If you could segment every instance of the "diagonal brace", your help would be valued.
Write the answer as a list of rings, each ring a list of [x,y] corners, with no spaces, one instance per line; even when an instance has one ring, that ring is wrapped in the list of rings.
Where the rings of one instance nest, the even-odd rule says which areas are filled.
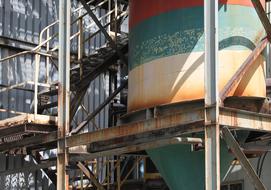
[[[244,62],[241,66],[235,73],[227,83],[220,93],[220,95],[219,93],[220,98],[222,104],[223,102],[226,98],[237,86],[242,78],[247,72],[265,48],[267,46],[268,42],[269,41],[265,38],[259,43],[249,56]]]
[[[90,179],[91,182],[96,186],[98,190],[105,190],[104,188],[99,182],[95,176],[82,162],[78,162],[78,164],[77,165],[80,170],[85,174],[88,179]]]
[[[252,183],[255,187],[258,190],[266,190],[266,188],[262,182],[261,181],[259,177],[256,173],[254,169],[245,155],[241,149],[238,143],[233,136],[230,131],[227,127],[225,127],[222,129],[223,135],[223,137],[227,144],[230,148],[231,150],[240,162],[245,172],[250,179]]]
[[[115,49],[117,53],[120,58],[121,61],[125,64],[127,64],[128,61],[127,60],[123,54],[118,48],[116,43],[114,41],[110,36],[106,30],[100,22],[96,16],[92,11],[88,4],[87,4],[85,0],[80,0],[80,1],[88,13],[95,23],[99,28],[104,35],[105,37],[109,42],[111,46]]]
[[[116,89],[114,93],[109,96],[98,108],[93,111],[95,112],[93,112],[87,116],[85,120],[80,123],[76,128],[71,131],[71,133],[76,134],[80,132],[82,128],[86,126],[89,122],[90,121],[107,105],[112,101],[112,99],[126,87],[128,83],[127,79],[123,84]]]
[[[270,22],[262,5],[260,1],[258,0],[251,0],[256,11],[258,15],[258,16],[260,19],[267,34],[268,41],[271,42],[271,26]]]

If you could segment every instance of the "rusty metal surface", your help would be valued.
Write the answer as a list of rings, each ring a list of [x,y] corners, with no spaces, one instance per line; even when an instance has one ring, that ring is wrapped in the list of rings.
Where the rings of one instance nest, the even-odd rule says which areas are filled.
[[[249,130],[271,132],[271,115],[269,114],[264,114],[247,111],[230,108],[221,107],[220,109],[219,124],[223,126],[229,126],[230,128],[237,129],[244,129]]]
[[[67,142],[67,146],[70,147],[80,145],[89,144],[93,142],[97,142],[102,141],[123,137],[131,135],[137,135],[145,133],[158,131],[164,129],[168,129],[176,127],[181,126],[183,130],[183,133],[189,133],[193,132],[202,131],[203,122],[204,118],[204,108],[202,107],[197,109],[187,110],[183,113],[173,113],[169,115],[159,117],[137,122],[98,131],[97,132],[81,134],[68,137]],[[271,115],[252,112],[229,108],[220,107],[219,124],[222,126],[228,126],[235,129],[258,130],[271,132]],[[202,126],[199,128],[199,124],[195,125],[196,121],[201,122]]]
[[[125,125],[119,126],[114,127],[98,131],[90,133],[87,133],[76,135],[71,136],[67,138],[67,147],[71,147],[79,145],[90,144],[90,143],[99,141],[106,140],[133,135],[164,129],[169,129],[173,127],[183,126],[183,132],[190,132],[195,131],[193,132],[199,131],[199,125],[197,122],[201,121],[204,117],[204,113],[203,108],[199,110],[194,110],[191,115],[191,112],[183,113],[174,113],[170,115],[137,122]]]
[[[232,91],[235,90],[239,83],[242,78],[247,74],[248,74],[248,70],[251,68],[252,64],[254,64],[258,57],[266,47],[268,43],[268,41],[267,39],[263,39],[256,47],[251,53],[245,61],[236,72],[221,91],[219,95],[220,97],[221,102],[223,102],[229,94],[233,94]]]
[[[123,142],[133,143],[129,141],[129,139],[136,143],[142,141],[147,142],[156,138],[162,138],[165,134],[168,137],[176,135],[180,135],[183,133],[188,133],[200,131],[203,131],[204,119],[204,108],[199,101],[197,106],[196,102],[189,110],[189,102],[184,105],[182,103],[171,105],[160,106],[156,109],[155,114],[148,119],[143,115],[139,117],[128,116],[131,118],[139,118],[133,122],[132,122],[107,129],[103,129],[98,131],[75,135],[67,138],[67,145],[70,147],[79,145],[83,145],[109,140],[113,140],[111,144],[117,144]],[[271,115],[230,108],[220,107],[219,121],[221,126],[229,126],[234,129],[258,130],[263,131],[271,131]],[[56,134],[50,134],[42,136],[32,137],[13,143],[5,143],[0,145],[0,151],[2,151],[13,148],[26,146],[27,147],[56,141]],[[123,139],[120,141],[113,141],[119,138]],[[137,136],[137,140],[133,139]],[[129,138],[133,136],[133,138]]]
[[[128,103],[128,111],[133,111],[156,106],[157,105],[174,103],[184,101],[188,101],[202,99],[204,98],[204,66],[203,53],[194,52],[189,54],[173,56],[170,58],[162,58],[158,60],[141,65],[130,71],[129,76]],[[266,97],[266,88],[264,74],[264,60],[263,56],[259,56],[247,73],[246,78],[242,78],[229,96],[260,97]],[[221,91],[227,83],[238,69],[251,53],[250,49],[245,51],[219,51],[219,61],[223,67],[218,67],[219,82],[218,87]],[[188,72],[179,72],[178,69],[180,67],[179,60],[186,61]],[[170,62],[172,66],[169,68],[165,62]]]
[[[267,39],[268,37],[269,42],[271,42],[271,25],[269,19],[266,14],[265,7],[263,7],[263,4],[258,0],[252,0],[253,5],[263,25],[267,34]]]
[[[3,138],[3,142],[11,142],[15,141],[22,140],[23,136],[29,135],[32,134],[44,134],[52,132],[57,130],[57,118],[55,117],[43,115],[37,115],[35,118],[33,114],[23,114],[25,115],[21,115],[3,120],[0,121],[0,138]]]

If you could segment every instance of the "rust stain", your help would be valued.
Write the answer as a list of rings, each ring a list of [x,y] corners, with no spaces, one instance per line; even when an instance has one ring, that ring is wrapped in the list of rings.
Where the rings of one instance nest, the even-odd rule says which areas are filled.
[[[192,58],[191,62],[186,62],[186,70],[177,70],[181,60],[187,61],[187,55],[178,55],[179,59],[174,58],[171,63],[170,63],[166,64],[162,61],[151,63],[147,63],[138,67],[130,72],[129,75],[128,110],[129,112],[141,109],[148,108],[163,104],[170,104],[179,102],[203,99],[204,97],[204,67],[201,60],[203,59],[202,54],[192,53],[189,56],[195,55],[199,59]],[[236,89],[233,89],[229,96],[244,97],[266,97],[264,66],[264,61],[263,57],[259,57],[253,66],[238,84]],[[248,56],[251,52],[251,50],[244,51],[223,51],[219,52],[219,60],[222,66],[219,67],[219,90],[223,89],[226,84]],[[198,62],[195,68],[195,61]],[[168,64],[171,64],[172,67],[168,67]],[[175,63],[174,60],[179,60]]]

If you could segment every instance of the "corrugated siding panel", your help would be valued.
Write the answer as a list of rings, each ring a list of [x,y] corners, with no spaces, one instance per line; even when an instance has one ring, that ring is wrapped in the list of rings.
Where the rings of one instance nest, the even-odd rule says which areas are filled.
[[[58,14],[58,0],[0,0],[0,36],[11,38],[37,44],[40,31],[49,24],[57,20]],[[35,57],[32,55],[25,55],[0,64],[0,84],[9,85],[17,84],[26,81],[33,80],[34,70],[34,63]],[[35,172],[28,172],[4,176],[0,176],[0,189],[56,189],[48,181],[41,171]],[[33,92],[17,90],[0,93],[0,107],[9,110],[13,110],[31,113],[31,103],[33,99]],[[84,104],[87,110],[91,112],[101,104],[108,96],[108,84],[105,88],[105,84],[108,83],[108,73],[98,77],[90,86],[84,99]],[[0,172],[16,168],[33,165],[32,161],[25,161],[19,156],[10,156],[0,155]],[[85,52],[87,55],[93,52],[105,43],[105,37],[99,34],[93,39],[85,44]],[[108,105],[95,119],[95,124],[102,128],[108,127]],[[73,125],[80,123],[87,115],[80,109],[74,119]],[[17,53],[16,51],[9,49],[0,47],[0,58]],[[44,58],[43,56],[40,71],[40,80],[44,79],[45,67]],[[0,119],[14,116],[13,114],[0,112]],[[51,80],[57,80],[57,74],[55,70],[51,70]],[[77,45],[76,38],[72,43],[72,51],[76,53]],[[91,122],[83,131],[92,131],[94,126]],[[58,30],[57,26],[54,26],[50,33],[55,34]],[[105,10],[97,10],[97,14],[101,15],[105,14]],[[72,33],[77,32],[76,26],[72,26]],[[90,18],[86,18],[85,24],[89,23]],[[90,34],[90,30],[85,34],[85,38]],[[73,5],[77,5],[77,1],[73,0]],[[56,38],[54,45],[58,42]]]
[[[43,28],[57,19],[57,9],[58,1],[50,0],[0,0],[0,15],[1,13],[0,20],[0,35],[3,36],[15,39],[22,40],[33,43],[38,43],[38,37],[41,30]],[[57,31],[56,26],[53,31]]]
[[[20,56],[9,61],[6,61],[0,64],[0,84],[7,85],[12,85],[32,80],[33,82],[33,67],[34,57],[31,55]],[[11,90],[0,93],[0,108],[9,110],[10,111],[15,110],[19,112],[30,112],[30,105],[33,97],[33,93],[28,91],[16,90]],[[5,57],[12,54],[17,53],[9,49],[4,48],[0,48],[0,57]],[[1,119],[14,116],[12,114],[0,112],[0,117]]]

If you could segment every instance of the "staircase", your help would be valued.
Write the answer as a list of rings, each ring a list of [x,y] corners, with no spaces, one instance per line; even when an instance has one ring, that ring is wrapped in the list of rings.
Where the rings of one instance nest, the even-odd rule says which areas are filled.
[[[78,99],[77,95],[81,92],[87,89],[90,83],[97,77],[104,72],[109,68],[116,63],[119,58],[115,49],[111,48],[110,46],[106,46],[99,49],[94,53],[86,57],[84,57],[80,60],[73,60],[71,65],[75,65],[71,69],[70,75],[71,77],[70,82],[72,94],[74,95],[71,101],[73,103],[70,105],[74,106],[77,103],[75,103]],[[39,102],[38,113],[41,114],[46,110],[48,110],[57,107],[57,101],[51,102],[49,101],[52,97],[57,95],[58,91],[57,90],[57,83],[50,88],[40,92],[38,98],[39,96]],[[128,54],[128,38],[125,34],[117,40],[117,45],[119,50],[124,54]],[[80,70],[84,71],[81,74]],[[47,102],[42,101],[47,99]]]
[[[37,107],[37,113],[27,113],[0,121],[0,140],[3,143],[7,142],[20,141],[25,138],[37,135],[47,134],[54,131],[57,131],[57,108],[58,104],[57,100],[58,90],[58,82],[56,81],[52,83],[38,83],[38,77],[37,75],[32,83],[33,84],[41,85],[35,91],[37,98],[37,104],[35,104],[35,97],[33,102],[34,108]],[[72,119],[81,103],[90,84],[95,78],[109,69],[119,60],[119,53],[125,56],[128,52],[128,35],[121,33],[123,34],[118,34],[116,39],[114,39],[115,47],[108,43],[98,49],[93,53],[86,56],[80,55],[71,57],[70,83],[71,95],[71,119]],[[0,62],[1,62],[30,53],[34,53],[36,56],[35,68],[39,74],[39,70],[41,51],[41,47],[46,46],[46,52],[41,55],[49,55],[57,58],[57,50],[59,46],[49,47],[51,41],[53,43],[58,34],[55,34],[48,36],[52,27],[58,23],[58,20],[43,29],[40,34],[40,43],[31,51],[23,52],[1,59]],[[84,44],[93,37],[101,33],[102,29],[100,28],[92,34],[87,39],[79,40],[80,37],[83,38],[83,34],[86,29],[82,27],[79,27],[79,31],[74,34],[71,34],[71,40],[78,36],[78,47],[81,46],[84,50]],[[123,1],[124,5],[122,10],[118,10],[118,17],[111,19],[101,27],[105,29],[113,23],[122,19],[127,15],[127,1]],[[92,0],[87,3],[91,8],[92,12],[98,8],[103,8],[108,7],[109,0]],[[76,24],[80,25],[79,22],[83,23],[83,18],[89,14],[85,13],[80,15],[71,24]],[[106,17],[115,14],[114,11],[109,9],[107,14],[103,15],[96,20],[105,20]],[[8,90],[15,88],[20,84],[5,88]],[[96,25],[92,21],[86,28]],[[79,12],[80,9],[84,9],[84,7],[80,7],[75,11]],[[46,39],[43,40],[43,35],[47,33]],[[46,122],[41,122],[44,117]],[[79,59],[79,61],[77,57],[83,57]],[[57,68],[57,64],[53,66]]]

